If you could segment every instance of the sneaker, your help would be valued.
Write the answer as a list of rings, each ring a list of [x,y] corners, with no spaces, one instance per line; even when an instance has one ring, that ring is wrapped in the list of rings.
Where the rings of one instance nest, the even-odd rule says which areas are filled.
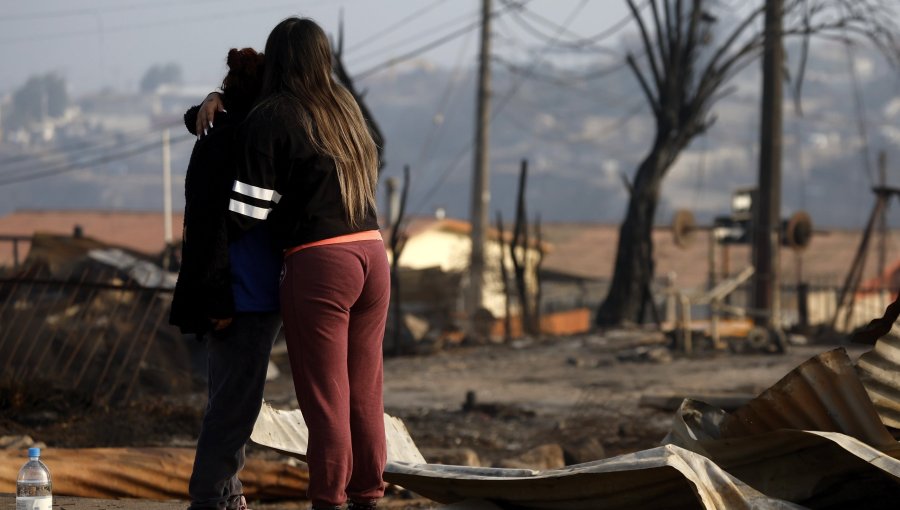
[[[347,509],[350,510],[373,510],[377,508],[377,500],[372,500],[364,502],[359,502],[349,501]]]
[[[242,495],[234,499],[234,506],[227,506],[228,510],[249,510],[245,497]]]

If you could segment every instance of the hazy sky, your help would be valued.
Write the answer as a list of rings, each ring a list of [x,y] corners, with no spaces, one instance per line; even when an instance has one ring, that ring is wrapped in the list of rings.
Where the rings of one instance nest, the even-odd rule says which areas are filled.
[[[352,73],[359,73],[476,22],[481,0],[259,0],[246,1],[230,0],[0,0],[0,94],[8,93],[33,74],[54,71],[64,75],[73,94],[109,87],[134,91],[143,73],[153,64],[176,62],[182,66],[186,83],[212,88],[221,80],[227,48],[251,46],[262,50],[268,31],[283,18],[292,15],[310,16],[320,22],[330,34],[336,32],[340,10],[344,11],[346,61]],[[625,0],[531,0],[527,7],[556,24],[568,23],[566,32],[555,31],[551,25],[530,21],[546,34],[562,38],[595,35],[621,21],[628,14]],[[447,67],[458,61],[474,62],[478,41],[474,30],[424,54],[421,58]],[[540,40],[527,32],[509,16],[494,23],[498,34],[494,54],[515,55],[518,48],[540,45]],[[602,42],[614,46],[620,33]],[[494,0],[495,9],[503,6],[499,0]]]

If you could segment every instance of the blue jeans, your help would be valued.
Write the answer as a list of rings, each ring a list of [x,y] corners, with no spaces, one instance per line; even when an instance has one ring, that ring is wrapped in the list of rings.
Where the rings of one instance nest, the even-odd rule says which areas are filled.
[[[245,464],[244,444],[248,441],[261,408],[268,364],[273,344],[281,328],[281,318],[278,312],[238,313],[226,329],[212,333],[208,340],[208,400],[197,445],[194,464],[189,486],[191,509],[224,509],[232,507],[243,490],[237,475]]]

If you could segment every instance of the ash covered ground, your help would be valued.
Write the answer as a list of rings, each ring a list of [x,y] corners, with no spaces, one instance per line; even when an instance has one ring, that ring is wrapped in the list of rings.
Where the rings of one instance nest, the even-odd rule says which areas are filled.
[[[528,464],[538,468],[563,461],[571,464],[656,447],[669,430],[673,410],[641,404],[668,396],[723,398],[758,394],[808,358],[835,347],[831,345],[793,346],[785,355],[708,353],[687,357],[674,354],[659,346],[639,347],[640,333],[612,334],[516,341],[509,345],[456,346],[434,354],[388,358],[385,362],[385,411],[403,419],[417,445],[430,462],[515,467]],[[24,387],[8,381],[0,385],[0,436],[26,434],[50,447],[194,446],[205,401],[204,393],[136,398],[128,405],[106,407],[93,405],[88,396],[69,391],[48,392],[43,386]],[[272,358],[282,374],[267,384],[266,399],[279,409],[296,407],[285,348],[277,346]],[[401,491],[392,491],[388,503],[389,508],[429,508],[431,504]],[[251,444],[249,455],[277,459],[281,455]],[[867,347],[848,347],[853,359]],[[288,508],[282,504],[257,508]],[[304,508],[307,503],[298,501],[295,508]]]

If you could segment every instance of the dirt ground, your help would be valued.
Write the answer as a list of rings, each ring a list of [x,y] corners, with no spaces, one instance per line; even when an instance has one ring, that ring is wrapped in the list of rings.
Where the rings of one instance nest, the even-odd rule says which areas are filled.
[[[639,405],[643,396],[740,396],[757,394],[810,357],[835,347],[831,345],[793,346],[787,354],[705,354],[689,357],[675,355],[635,361],[629,359],[648,357],[633,349],[641,335],[613,333],[538,340],[520,340],[508,345],[454,347],[433,355],[390,358],[385,361],[385,404],[387,413],[402,418],[426,458],[434,462],[453,458],[461,451],[471,451],[483,466],[495,465],[542,444],[573,445],[591,438],[602,446],[606,457],[653,447],[668,433],[673,411]],[[197,394],[138,400],[128,406],[96,409],[82,396],[60,392],[49,396],[40,388],[24,388],[8,383],[0,386],[0,436],[26,434],[53,447],[143,446],[193,446],[206,396]],[[277,345],[273,358],[282,374],[267,385],[266,398],[277,408],[292,408],[296,405],[285,350]],[[429,503],[402,492],[393,494],[390,508],[431,508]],[[250,454],[278,459],[278,454],[253,446]],[[853,360],[868,348],[857,346],[846,346]]]

